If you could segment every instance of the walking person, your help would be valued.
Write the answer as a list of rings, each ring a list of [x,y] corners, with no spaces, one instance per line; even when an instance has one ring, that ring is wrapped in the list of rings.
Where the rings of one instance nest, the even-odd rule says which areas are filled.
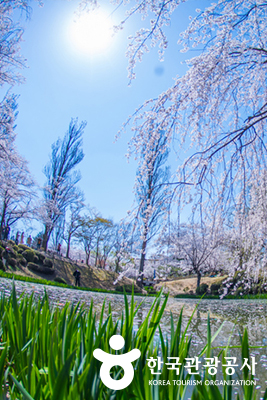
[[[30,248],[32,243],[32,238],[30,234],[27,239],[27,244]]]
[[[61,244],[59,243],[57,247],[57,251],[58,255],[62,255],[60,254],[61,250]]]
[[[15,241],[16,245],[20,244],[19,243],[19,239],[20,233],[21,232],[17,231]]]
[[[79,270],[77,268],[73,274],[74,278],[75,276],[75,286],[80,286],[80,276],[81,274]]]
[[[22,232],[20,242],[22,244],[24,244],[24,232]]]
[[[40,250],[41,247],[42,239],[39,237],[37,241],[37,250]]]

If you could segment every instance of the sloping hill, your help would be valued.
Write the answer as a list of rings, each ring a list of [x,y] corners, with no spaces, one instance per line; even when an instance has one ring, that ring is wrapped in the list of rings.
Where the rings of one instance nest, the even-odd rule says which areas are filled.
[[[54,255],[53,260],[55,271],[55,275],[52,279],[54,280],[55,277],[63,278],[67,284],[74,284],[75,280],[73,273],[77,267],[81,273],[81,287],[86,287],[107,289],[114,290],[116,286],[112,283],[114,283],[118,277],[117,273],[98,268],[93,267],[91,266],[89,267],[84,264],[80,263],[75,263],[65,258]],[[127,278],[122,278],[118,283],[118,285],[131,284],[134,282]],[[42,276],[46,279],[51,279],[46,276]]]
[[[7,242],[1,241],[0,246],[0,259],[1,263],[0,268],[13,273],[38,279],[40,278],[52,281],[56,280],[61,281],[74,286],[75,280],[73,273],[77,268],[81,273],[80,282],[82,287],[115,290],[116,286],[122,285],[132,285],[133,281],[130,279],[124,277],[118,281],[117,285],[115,286],[114,283],[118,278],[118,274],[114,272],[90,266],[89,267],[82,263],[78,263],[66,258],[50,252],[38,252],[29,248],[24,245],[20,245],[16,246],[14,242],[10,241]],[[34,262],[25,259],[26,255],[25,250],[28,251],[34,252]],[[45,265],[47,260],[51,263],[50,268]],[[35,271],[33,267],[37,267]]]

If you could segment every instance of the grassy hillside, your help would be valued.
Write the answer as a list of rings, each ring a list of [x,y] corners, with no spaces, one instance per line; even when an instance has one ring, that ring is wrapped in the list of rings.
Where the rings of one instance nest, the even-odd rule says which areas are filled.
[[[94,288],[113,290],[119,285],[132,285],[133,281],[125,277],[120,280],[116,286],[112,284],[118,278],[118,274],[112,271],[108,271],[103,269],[97,268],[91,266],[89,267],[82,263],[76,263],[71,260],[49,252],[38,252],[29,248],[24,245],[20,245],[16,246],[14,242],[10,241],[8,242],[0,241],[0,269],[1,269],[7,272],[38,279],[42,278],[51,281],[56,281],[68,284],[69,285],[74,285],[75,281],[73,274],[74,271],[78,268],[81,273],[81,280],[80,278],[81,287]]]

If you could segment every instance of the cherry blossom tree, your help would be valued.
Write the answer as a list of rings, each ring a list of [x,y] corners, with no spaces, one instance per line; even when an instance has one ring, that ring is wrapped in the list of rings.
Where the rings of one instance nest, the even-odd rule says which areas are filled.
[[[23,219],[33,218],[34,207],[33,202],[35,195],[34,189],[36,189],[34,181],[28,169],[26,160],[16,154],[16,158],[15,161],[5,158],[1,158],[0,169],[1,180],[0,191],[0,216],[1,214],[0,226],[1,232],[4,225],[12,225],[20,219],[25,218]],[[15,155],[13,152],[13,156],[15,159]]]
[[[253,171],[251,180],[248,184],[248,192],[246,205],[240,201],[233,213],[229,225],[227,236],[228,263],[231,277],[235,276],[237,272],[246,273],[246,286],[253,285],[253,281],[256,282],[260,276],[263,282],[267,282],[266,265],[267,267],[267,243],[266,239],[267,235],[267,192],[266,190],[267,178],[265,170],[257,171]],[[235,282],[238,284],[241,282]]]
[[[9,1],[0,1],[0,41],[1,45],[0,50],[0,87],[5,84],[12,85],[22,82],[23,80],[22,76],[19,74],[18,70],[26,66],[26,60],[20,55],[20,44],[24,30],[20,22],[17,17],[23,14],[28,18],[30,14],[31,10],[29,5],[31,1],[29,0],[9,0]]]
[[[16,135],[14,131],[15,127],[15,121],[17,113],[17,107],[16,96],[8,94],[0,105],[0,178],[1,182],[0,189],[0,233],[5,224],[10,226],[22,218],[28,218],[33,216],[32,213],[34,209],[33,200],[35,196],[36,186],[27,166],[27,161],[18,154],[15,144]]]
[[[151,151],[147,136],[153,124],[155,132],[164,132],[169,146],[174,145],[180,157],[177,161],[177,174],[170,183],[178,197],[183,192],[187,198],[190,190],[197,203],[205,192],[212,198],[215,186],[218,198],[227,207],[234,202],[237,191],[244,194],[252,169],[258,165],[266,165],[266,102],[267,6],[263,0],[218,0],[202,11],[198,8],[196,17],[192,18],[185,32],[181,32],[180,49],[184,52],[193,49],[197,51],[187,62],[188,69],[184,76],[176,77],[172,86],[168,88],[156,98],[145,102],[124,124],[125,130],[130,124],[134,133],[129,147],[140,154],[147,144],[147,154]],[[116,29],[122,29],[130,18],[139,13],[144,21],[143,27],[130,37],[127,55],[129,59],[129,80],[135,79],[135,66],[151,48],[158,46],[161,60],[168,45],[165,29],[172,21],[172,15],[182,2],[178,0],[152,2],[138,0],[126,3],[126,17]],[[96,7],[102,3],[95,0],[83,0],[81,4],[81,11]]]
[[[197,16],[191,20],[187,29],[181,33],[180,45],[183,52],[194,49],[194,56],[187,61],[187,70],[184,76],[177,76],[172,85],[154,99],[146,101],[124,124],[123,129],[132,128],[133,136],[130,145],[130,154],[141,155],[144,148],[147,156],[152,155],[149,134],[152,125],[155,133],[163,132],[168,146],[174,146],[177,155],[177,171],[169,183],[179,208],[190,201],[193,213],[199,205],[216,202],[224,222],[231,213],[234,224],[226,229],[229,240],[229,255],[233,271],[241,266],[251,272],[258,265],[265,265],[265,219],[263,215],[266,205],[263,194],[265,179],[263,172],[266,168],[266,134],[267,102],[266,77],[267,67],[267,4],[262,0],[217,0],[204,10],[197,10]],[[141,61],[144,55],[149,49],[158,45],[161,60],[168,45],[164,27],[171,23],[174,10],[179,11],[180,1],[153,2],[137,0],[135,3],[127,2],[127,15],[117,29],[121,29],[134,14],[140,13],[144,21],[150,19],[149,26],[144,22],[142,28],[131,36],[127,54],[129,61],[129,79],[134,79],[136,61]],[[97,1],[83,0],[82,7],[97,6]]]
[[[267,8],[264,2],[228,0],[230,1],[220,1],[199,14],[191,23],[182,36],[185,51],[189,48],[190,40],[198,50],[202,45],[201,54],[188,61],[188,71],[183,77],[176,79],[174,85],[163,93],[155,100],[147,101],[137,114],[134,123],[135,130],[134,145],[147,143],[145,132],[149,131],[151,124],[155,125],[157,131],[163,131],[170,144],[172,138],[188,155],[188,159],[180,161],[176,178],[172,183],[184,190],[185,186],[191,186],[194,192],[197,187],[199,193],[208,192],[211,196],[216,185],[220,183],[220,198],[225,204],[234,199],[236,192],[245,193],[246,184],[251,174],[251,166],[266,165],[265,133],[266,115],[266,32]],[[187,151],[189,140],[192,147]]]
[[[197,275],[197,287],[199,287],[202,275],[206,273],[217,272],[223,268],[225,259],[222,256],[222,249],[220,249],[224,244],[224,235],[222,229],[211,224],[198,224],[193,221],[190,223],[181,223],[183,224],[172,223],[170,228],[160,240],[161,243],[160,250],[161,255],[164,248],[166,249],[165,263],[169,266],[173,266],[177,267],[184,272]]]
[[[119,224],[115,224],[113,227],[113,235],[114,241],[113,239],[112,257],[114,261],[115,267],[115,272],[118,273],[124,269],[125,267],[128,268],[129,264],[133,262],[133,256],[132,252],[134,247],[134,243],[138,241],[138,238],[136,234],[134,235],[132,234],[133,229],[132,224],[128,223],[123,219]]]
[[[18,109],[17,100],[17,96],[13,95],[6,95],[3,100],[0,104],[0,158],[3,159],[12,157],[13,150],[15,138],[16,136],[14,130],[15,125],[15,121],[17,114],[17,107]]]
[[[148,244],[158,232],[159,228],[159,223],[165,211],[167,205],[169,193],[166,186],[169,178],[169,168],[165,166],[169,154],[166,137],[163,131],[154,131],[154,127],[152,124],[147,136],[147,143],[143,146],[139,161],[136,180],[135,189],[137,208],[134,213],[135,223],[137,229],[140,234],[140,243],[141,251],[140,258],[139,275],[137,279],[137,283],[141,288],[143,285],[143,274]],[[147,147],[149,145],[149,151]]]

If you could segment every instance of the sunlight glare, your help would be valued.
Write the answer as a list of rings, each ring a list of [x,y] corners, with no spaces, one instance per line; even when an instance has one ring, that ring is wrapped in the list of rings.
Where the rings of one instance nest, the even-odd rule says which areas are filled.
[[[95,11],[82,15],[75,20],[71,24],[69,33],[72,44],[79,52],[90,55],[98,53],[104,53],[108,48],[111,43],[112,39],[112,25],[110,20],[104,12],[99,10],[95,10]]]

